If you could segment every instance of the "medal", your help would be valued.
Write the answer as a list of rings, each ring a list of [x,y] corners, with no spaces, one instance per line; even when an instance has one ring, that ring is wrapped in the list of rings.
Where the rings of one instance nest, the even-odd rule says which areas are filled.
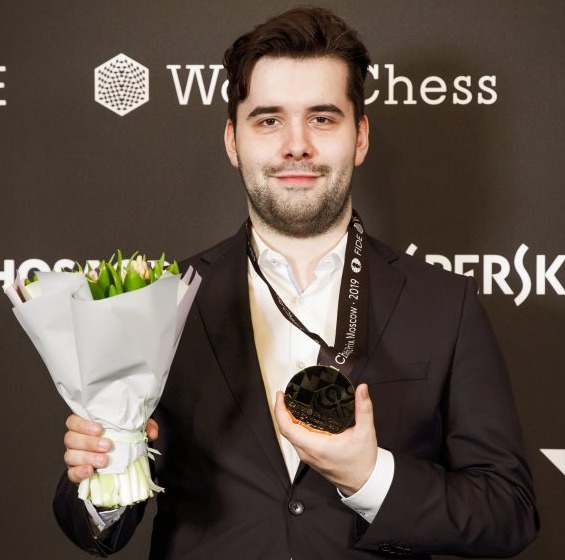
[[[343,431],[354,423],[355,390],[348,378],[332,366],[316,365],[304,369],[293,376],[286,388],[284,400],[288,410],[299,421],[315,429],[335,434]]]

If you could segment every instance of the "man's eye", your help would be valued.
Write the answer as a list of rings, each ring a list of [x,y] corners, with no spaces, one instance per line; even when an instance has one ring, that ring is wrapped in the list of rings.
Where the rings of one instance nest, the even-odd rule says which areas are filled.
[[[274,118],[269,118],[265,119],[260,123],[264,126],[271,127],[269,126],[274,126],[277,122],[278,121]]]
[[[329,118],[324,116],[318,116],[314,117],[314,122],[317,124],[328,124],[331,122]]]

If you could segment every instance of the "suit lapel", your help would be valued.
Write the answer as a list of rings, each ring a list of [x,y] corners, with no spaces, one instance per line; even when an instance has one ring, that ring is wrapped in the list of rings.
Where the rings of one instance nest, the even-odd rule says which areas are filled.
[[[198,305],[214,351],[222,371],[235,399],[248,423],[248,427],[253,433],[284,488],[288,489],[290,483],[288,474],[274,428],[269,408],[254,342],[249,302],[245,228],[242,228],[232,239],[221,246],[225,249],[204,254],[201,259],[209,264],[209,268],[205,271],[206,279],[197,297]]]
[[[371,279],[370,277],[371,291],[370,295],[371,309],[369,314],[368,337],[368,343],[364,358],[357,363],[350,376],[352,382],[355,386],[362,381],[362,375],[372,355],[379,343],[399,299],[405,283],[405,274],[397,268],[391,265],[398,257],[395,252],[375,240],[372,240],[370,259]]]

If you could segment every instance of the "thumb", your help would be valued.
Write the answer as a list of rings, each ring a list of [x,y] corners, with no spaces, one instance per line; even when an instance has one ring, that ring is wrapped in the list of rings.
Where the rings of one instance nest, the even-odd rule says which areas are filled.
[[[357,387],[355,394],[355,422],[356,426],[365,427],[372,426],[374,425],[373,410],[372,402],[370,398],[367,384],[363,383]]]
[[[284,400],[284,393],[281,391],[277,391],[276,396],[274,411],[275,418],[278,424],[281,433],[293,423],[291,414],[287,410]]]

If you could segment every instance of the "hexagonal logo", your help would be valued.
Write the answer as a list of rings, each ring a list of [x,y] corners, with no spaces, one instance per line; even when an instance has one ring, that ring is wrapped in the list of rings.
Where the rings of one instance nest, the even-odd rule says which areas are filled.
[[[149,101],[149,70],[144,66],[122,53],[95,68],[95,101],[119,115],[123,116]]]

